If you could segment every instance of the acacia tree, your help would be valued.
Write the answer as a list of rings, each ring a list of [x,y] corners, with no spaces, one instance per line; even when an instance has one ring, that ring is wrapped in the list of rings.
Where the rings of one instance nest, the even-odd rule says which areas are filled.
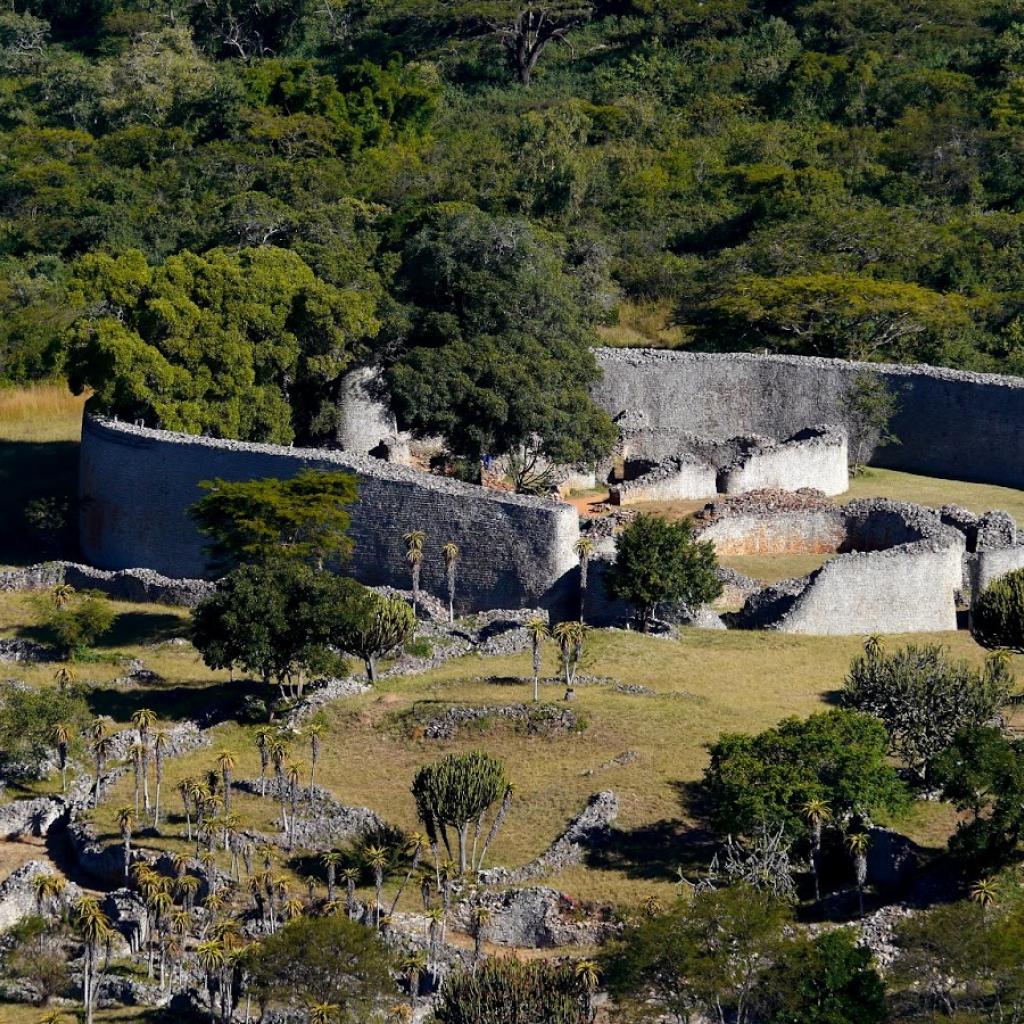
[[[662,603],[682,603],[695,608],[713,600],[722,593],[722,585],[716,574],[717,562],[713,543],[695,540],[692,526],[688,521],[672,522],[643,513],[633,520],[618,537],[615,560],[605,576],[605,586],[611,597],[628,601],[636,610],[636,617],[642,631],[649,630],[656,607]]]
[[[447,756],[434,764],[421,768],[414,777],[412,788],[418,815],[437,860],[439,838],[450,859],[453,855],[448,828],[454,829],[457,839],[457,855],[460,874],[465,874],[469,869],[478,870],[507,810],[506,800],[510,797],[511,790],[501,763],[482,752],[472,752],[467,754]],[[502,804],[492,821],[492,827],[481,847],[479,843],[488,811],[501,799]],[[469,842],[469,830],[472,825],[475,829],[471,848]]]
[[[202,534],[209,538],[208,551],[213,566],[221,571],[243,563],[263,563],[285,559],[310,563],[321,569],[329,563],[337,565],[349,558],[354,545],[347,534],[351,521],[347,508],[357,497],[357,482],[350,473],[305,469],[289,479],[268,478],[245,481],[210,480],[199,483],[208,493],[189,508],[189,513]]]

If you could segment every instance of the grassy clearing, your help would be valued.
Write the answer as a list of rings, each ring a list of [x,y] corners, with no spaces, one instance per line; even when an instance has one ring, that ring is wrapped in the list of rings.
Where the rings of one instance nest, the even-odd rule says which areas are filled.
[[[27,530],[24,515],[25,505],[32,499],[56,497],[68,501],[69,522],[74,522],[74,501],[77,488],[77,467],[83,397],[72,396],[64,385],[37,385],[17,390],[0,390],[0,487],[4,496],[0,508],[0,564],[21,565],[40,560],[39,542]],[[75,545],[69,540],[51,555],[73,554]]]
[[[833,556],[828,554],[810,553],[767,555],[756,556],[746,555],[724,556],[720,558],[721,564],[756,579],[768,582],[803,576],[819,568]]]
[[[651,688],[653,696],[628,695],[606,684],[579,687],[574,708],[588,724],[580,735],[551,738],[527,737],[503,726],[445,741],[429,741],[399,727],[399,715],[421,701],[436,701],[439,713],[446,704],[501,704],[529,700],[528,684],[481,681],[529,674],[529,655],[486,659],[472,655],[425,675],[383,682],[373,693],[335,703],[326,711],[330,728],[316,778],[346,804],[368,806],[407,830],[417,826],[409,785],[416,768],[448,752],[484,748],[505,762],[518,794],[490,863],[523,864],[542,852],[593,792],[610,787],[620,796],[621,813],[612,847],[599,861],[550,880],[578,898],[632,906],[649,894],[671,895],[677,865],[705,863],[707,852],[694,842],[700,822],[689,803],[706,761],[705,746],[724,731],[758,731],[791,714],[802,716],[830,706],[860,639],[791,637],[776,634],[683,632],[679,639],[654,638],[618,631],[593,633],[586,671]],[[211,747],[167,764],[164,803],[170,814],[162,835],[140,834],[136,842],[155,848],[185,851],[184,824],[174,786],[180,778],[214,769],[218,750],[229,749],[236,757],[236,777],[257,776],[259,764],[251,728],[229,723],[218,726]],[[946,808],[930,806],[894,823],[926,845],[941,846],[953,823]],[[236,795],[232,808],[247,825],[273,832],[277,809],[274,801]],[[116,842],[115,808],[131,802],[132,785],[127,779],[109,793],[93,818],[105,840]],[[929,636],[975,662],[984,656],[967,634]],[[294,738],[290,755],[308,774],[309,754],[304,737]],[[622,766],[607,764],[625,751],[637,751],[637,760]],[[544,700],[560,701],[563,690],[553,685],[544,691]]]
[[[107,1024],[114,1021],[120,1024],[172,1024],[173,1018],[170,1013],[154,1010],[148,1010],[137,1007],[124,1007],[116,1009],[96,1009],[94,1017],[95,1024]],[[0,1023],[5,1024],[38,1024],[51,1010],[22,1004],[0,1002]],[[73,1024],[80,1019],[76,1012],[68,1010],[60,1020],[60,1024]]]
[[[672,306],[670,302],[640,303],[625,301],[618,306],[616,323],[597,328],[602,344],[614,347],[635,347],[676,348],[685,340],[682,328],[672,323]]]

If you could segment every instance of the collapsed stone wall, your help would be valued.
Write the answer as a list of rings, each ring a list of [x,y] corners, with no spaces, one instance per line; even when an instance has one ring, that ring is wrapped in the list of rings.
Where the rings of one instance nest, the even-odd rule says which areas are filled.
[[[829,496],[846,493],[849,487],[849,463],[846,432],[840,429],[824,426],[807,428],[780,442],[759,445],[719,471],[718,493],[733,494],[769,488],[795,491],[805,488],[814,488]]]
[[[193,607],[214,590],[211,581],[196,579],[171,579],[147,569],[105,571],[81,564],[65,561],[54,561],[11,570],[0,573],[0,592],[45,590],[66,582],[78,590],[95,590],[115,599],[131,602],[156,603]]]
[[[807,550],[827,537],[835,543],[830,549],[826,544],[817,550],[838,552],[836,556],[810,575],[767,586],[750,597],[732,622],[743,628],[767,628],[787,632],[821,635],[921,632],[957,629],[957,598],[961,590],[966,542],[964,534],[943,522],[935,511],[915,505],[878,499],[853,502],[843,508],[757,515],[753,510],[712,520],[700,537],[725,544],[732,553],[740,550],[745,530],[750,539],[747,551],[763,547],[762,535],[781,519],[789,550],[798,549],[803,534]]]
[[[899,393],[900,409],[891,426],[901,443],[879,450],[872,464],[925,474],[1024,487],[1024,379],[922,366],[858,363],[811,357],[696,353],[658,350],[601,348],[595,352],[604,377],[591,389],[595,399],[610,415],[629,425],[635,453],[660,460],[676,453],[678,436],[695,433],[716,439],[752,433],[783,439],[814,423],[840,424],[853,431],[843,399],[859,373],[876,374]],[[858,437],[850,436],[855,451]]]
[[[367,585],[406,586],[408,581],[402,534],[420,528],[428,535],[422,574],[422,588],[441,595],[446,589],[441,547],[451,540],[460,547],[456,601],[461,610],[542,606],[554,610],[575,600],[577,560],[572,548],[579,535],[577,514],[572,507],[552,500],[492,491],[345,451],[294,448],[211,439],[134,426],[87,415],[83,422],[80,462],[80,544],[88,563],[116,571],[141,566],[170,576],[207,576],[202,539],[187,515],[187,508],[201,496],[200,481],[216,478],[235,480],[292,476],[303,468],[334,469],[356,474],[360,495],[351,510],[351,535],[356,545],[349,571]]]
[[[682,454],[674,456],[654,465],[647,471],[640,474],[634,479],[628,479],[610,487],[609,502],[615,506],[657,501],[677,501],[710,497],[717,493],[717,471],[712,464],[693,455]]]

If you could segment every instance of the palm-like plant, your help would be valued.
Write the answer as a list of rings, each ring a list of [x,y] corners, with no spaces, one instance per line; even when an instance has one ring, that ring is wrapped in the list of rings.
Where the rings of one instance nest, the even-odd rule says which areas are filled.
[[[232,774],[235,767],[235,761],[233,753],[226,749],[222,749],[217,756],[217,763],[220,770],[223,783],[224,797],[223,795],[225,815],[230,814],[230,809],[232,778]]]
[[[62,794],[67,792],[67,778],[68,748],[74,734],[74,728],[67,722],[58,722],[52,727],[51,734],[57,750],[59,769],[61,774]]]
[[[983,916],[987,915],[988,909],[997,902],[999,893],[998,885],[991,877],[980,880],[973,885],[970,892],[970,897],[972,901],[980,905],[982,909]]]
[[[533,697],[534,702],[539,702],[539,681],[541,665],[541,658],[543,641],[551,635],[547,622],[540,618],[534,618],[528,622],[526,628],[531,640],[532,652],[532,663]]]
[[[75,684],[78,680],[78,674],[74,667],[68,664],[62,664],[57,669],[53,679],[62,693]]]
[[[348,866],[341,870],[340,875],[346,886],[346,896],[345,905],[347,914],[351,918],[355,917],[356,903],[356,886],[359,876],[359,872],[357,868],[353,866]]]
[[[337,868],[342,863],[343,857],[341,853],[335,850],[328,850],[320,854],[320,861],[326,870],[327,890],[327,899],[329,903],[334,900]]]
[[[211,1015],[211,1019],[216,1019],[216,993],[221,974],[227,961],[226,951],[223,944],[214,938],[199,943],[195,950],[197,961],[205,974]]]
[[[490,909],[483,905],[477,905],[472,912],[472,918],[474,945],[474,957],[476,961],[482,960],[484,939],[487,925],[493,916]]]
[[[406,561],[410,569],[412,588],[413,607],[414,613],[417,609],[419,596],[420,577],[423,558],[423,553],[426,536],[424,531],[416,529],[403,534],[403,540],[406,547]]]
[[[336,1024],[340,1019],[341,1008],[338,1004],[324,1003],[317,1003],[309,1006],[308,1017],[308,1024]]]
[[[421,974],[427,969],[428,964],[426,954],[421,950],[415,950],[403,957],[399,963],[399,970],[406,978],[409,986],[410,1004],[414,1009],[419,993],[420,981]]]
[[[858,894],[860,917],[864,916],[864,888],[867,877],[867,854],[870,844],[870,836],[866,831],[849,834],[846,839],[846,845],[854,860],[856,884]]]
[[[315,719],[308,725],[307,732],[310,742],[311,763],[310,784],[311,795],[315,782],[315,773],[321,750],[321,742],[327,731],[326,724],[321,720]]]
[[[588,630],[586,626],[580,622],[567,620],[556,624],[552,631],[552,637],[558,642],[566,688],[565,700],[572,698],[577,670],[582,657],[584,645]]]
[[[381,897],[384,875],[389,859],[388,851],[383,847],[374,845],[366,848],[364,855],[365,864],[373,871],[375,887],[375,925],[379,930],[381,913]]]
[[[134,802],[136,816],[140,813],[142,794],[142,780],[145,751],[144,745],[137,742],[130,747],[129,754],[134,776]]]
[[[191,795],[194,779],[190,777],[186,777],[179,780],[175,787],[181,798],[187,825],[187,839],[190,843],[192,839],[191,804]]]
[[[130,806],[123,806],[117,810],[117,820],[123,846],[123,867],[125,880],[129,878],[131,852],[131,842],[135,821],[133,810]]]
[[[260,757],[260,797],[266,797],[266,777],[267,769],[270,763],[270,746],[274,733],[269,727],[262,727],[255,733],[255,741]]]
[[[300,788],[301,770],[301,764],[297,762],[291,762],[288,767],[288,784],[291,813],[290,825],[288,835],[288,849],[290,850],[294,847],[295,830],[297,822],[297,811]]]
[[[453,542],[448,542],[442,547],[441,551],[445,566],[448,597],[449,617],[449,622],[454,623],[454,598],[456,586],[456,576],[457,564],[460,554],[459,546]]]
[[[96,719],[92,728],[94,761],[95,759],[95,782],[93,796],[93,806],[97,807],[101,788],[102,778],[112,745],[112,738],[103,731],[105,727],[100,719]],[[97,736],[97,728],[102,729]]]
[[[113,930],[108,919],[101,909],[97,900],[90,896],[82,896],[75,905],[72,915],[72,924],[83,944],[83,1002],[85,1013],[85,1024],[93,1024],[100,965],[100,951],[113,936]]]
[[[148,784],[149,733],[156,721],[156,715],[154,711],[148,708],[140,708],[133,713],[132,720],[138,732],[139,742],[142,748],[140,753],[142,778],[143,798],[143,808],[148,813],[150,809],[150,802]]]
[[[50,873],[43,873],[35,876],[33,880],[33,888],[38,910],[41,916],[48,917],[51,911],[54,902],[65,891],[67,883],[63,876]]]
[[[74,587],[64,581],[53,586],[50,590],[50,595],[51,601],[55,608],[62,609],[66,607],[75,593]]]
[[[825,801],[819,798],[812,798],[805,802],[801,810],[804,817],[811,829],[811,855],[810,859],[815,891],[815,901],[820,900],[820,858],[822,842],[822,832],[824,825],[828,823],[832,817],[830,809]]]
[[[154,768],[155,790],[154,798],[153,819],[154,827],[159,828],[161,797],[164,768],[164,756],[169,740],[166,732],[162,730],[156,732],[153,738]]]
[[[578,558],[580,571],[579,621],[583,622],[585,609],[588,584],[589,563],[595,550],[593,542],[588,537],[580,537],[575,543],[573,548]]]
[[[287,755],[287,748],[281,736],[275,736],[270,743],[269,752],[275,775],[275,781],[278,788],[278,796],[281,804],[282,824],[282,831],[287,831],[288,826],[287,819],[287,811],[285,777],[285,759]]]
[[[587,1005],[586,1017],[588,1021],[593,1020],[594,1013],[593,1006],[593,995],[597,988],[599,980],[599,967],[596,961],[589,959],[582,959],[574,962],[573,967],[574,976],[586,995]]]

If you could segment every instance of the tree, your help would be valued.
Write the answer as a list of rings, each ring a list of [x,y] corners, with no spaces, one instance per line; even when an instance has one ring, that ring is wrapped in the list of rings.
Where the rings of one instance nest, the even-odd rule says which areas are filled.
[[[933,645],[920,646],[912,644],[889,654],[876,645],[866,646],[865,653],[852,663],[844,685],[843,700],[847,706],[875,715],[885,726],[892,750],[925,781],[930,780],[933,761],[952,741],[959,729],[991,723],[1008,700],[1013,688],[1013,676],[1004,658],[989,657],[979,672],[963,660],[951,661],[944,647]]]
[[[713,824],[720,833],[753,836],[759,827],[782,828],[790,841],[806,835],[805,807],[813,800],[821,800],[829,807],[835,821],[844,827],[854,816],[902,806],[906,795],[894,769],[887,763],[888,743],[884,727],[870,715],[840,709],[813,715],[806,719],[787,718],[776,727],[755,735],[723,734],[709,749],[711,758],[703,776]]]
[[[339,914],[323,917],[297,917],[261,942],[253,952],[251,962],[252,987],[261,998],[299,1011],[311,1002],[344,1006],[355,1019],[368,1020],[383,998],[391,996],[395,989],[391,976],[392,963],[389,952],[373,931]]]
[[[136,728],[138,733],[140,749],[140,763],[143,798],[143,808],[147,813],[150,809],[150,799],[148,786],[149,742],[149,734],[157,719],[155,712],[148,708],[141,708],[132,713],[132,721]]]
[[[990,649],[1005,649],[1024,652],[1024,570],[1018,569],[993,580],[976,599],[971,609],[970,622],[972,634],[978,643]]]
[[[610,991],[621,1003],[643,1005],[652,995],[660,1007],[682,1024],[696,1011],[709,1018],[734,1020],[741,1024],[749,1020],[758,983],[764,970],[773,962],[782,941],[782,927],[790,920],[787,905],[768,894],[742,884],[716,889],[697,891],[691,901],[681,901],[667,913],[647,919],[625,930],[620,941],[603,957],[604,976]]]
[[[131,248],[116,256],[89,252],[77,262],[71,298],[79,314],[67,332],[69,381],[75,394],[91,387],[96,410],[169,430],[254,441],[289,443],[297,436],[310,437],[323,406],[336,403],[343,375],[353,357],[379,328],[372,296],[365,291],[336,287],[320,279],[296,253],[271,246],[235,250],[214,248],[200,255],[184,250],[167,258],[161,266],[150,267],[143,252]],[[289,395],[302,396],[292,408]]]
[[[346,604],[339,606],[330,634],[337,647],[363,660],[370,683],[375,683],[377,678],[377,660],[407,643],[415,634],[416,622],[414,612],[403,599],[397,596],[385,597],[360,587]]]
[[[225,816],[230,815],[231,811],[231,797],[232,777],[235,765],[235,759],[231,750],[223,749],[217,754],[217,764],[221,771],[224,796],[224,810]]]
[[[560,43],[569,45],[569,38],[573,31],[588,22],[593,15],[595,4],[586,0],[544,0],[532,3],[527,0],[451,0],[428,7],[408,0],[397,0],[392,9],[394,13],[420,18],[428,18],[438,23],[445,32],[469,37],[490,36],[499,42],[509,65],[521,86],[528,88],[539,59],[550,45]]]
[[[439,1024],[506,1024],[515,1020],[543,1021],[547,1024],[589,1024],[589,999],[584,978],[578,977],[571,963],[555,963],[543,960],[518,961],[512,958],[491,958],[478,963],[471,969],[462,968],[452,971],[446,976],[435,1012]]]
[[[163,779],[164,755],[168,742],[168,734],[161,729],[155,734],[153,742],[155,781],[155,797],[153,813],[153,823],[155,828],[159,828],[161,804],[161,791]]]
[[[647,631],[659,603],[681,603],[698,608],[721,595],[722,586],[716,575],[717,561],[712,543],[696,541],[689,521],[672,522],[642,513],[628,524],[617,539],[616,559],[604,578],[609,596],[627,601],[634,606],[641,630]]]
[[[460,755],[449,755],[434,764],[420,768],[413,779],[412,792],[416,803],[417,813],[436,856],[438,837],[442,841],[449,858],[453,855],[447,828],[456,830],[459,872],[464,875],[468,869],[478,870],[503,816],[504,801],[509,796],[510,788],[502,764],[484,753],[473,752]],[[478,855],[478,846],[488,810],[503,799],[503,807],[493,819],[491,830]],[[475,826],[472,849],[469,844],[470,825]]]
[[[69,751],[77,750],[77,737],[86,727],[89,721],[88,707],[79,692],[26,687],[8,682],[0,685],[0,765],[20,765],[31,772],[40,772],[51,758],[54,746],[62,743],[57,731],[66,738],[63,755],[58,751],[63,780]]]
[[[126,882],[129,877],[129,873],[131,858],[131,840],[135,822],[134,813],[131,807],[126,806],[119,809],[117,813],[117,819],[123,847],[123,872]]]
[[[449,623],[454,623],[454,602],[456,586],[456,572],[460,551],[458,545],[453,542],[448,542],[442,547],[441,552],[444,561],[447,586],[449,618]]]
[[[210,668],[240,668],[257,675],[266,684],[275,681],[283,695],[301,696],[307,675],[317,672],[336,672],[340,668],[338,656],[332,648],[334,624],[365,592],[356,582],[315,570],[301,562],[275,560],[237,568],[217,582],[216,592],[193,608],[191,627],[192,640]]]
[[[354,545],[347,534],[351,521],[346,507],[357,499],[357,483],[352,475],[335,471],[303,469],[290,479],[269,478],[246,481],[206,480],[199,485],[210,492],[188,509],[200,531],[210,539],[208,550],[214,567],[221,570],[245,563],[265,563],[272,560],[291,559],[312,564],[321,569],[329,563],[336,566],[349,558]]]
[[[542,647],[543,641],[551,635],[548,624],[544,619],[534,618],[529,621],[526,627],[531,640],[532,656],[533,702],[539,702],[539,683]]]
[[[580,573],[580,609],[579,616],[581,623],[584,617],[588,584],[588,574],[589,564],[594,552],[593,542],[588,537],[581,537],[574,543],[574,551],[578,557]]]
[[[899,411],[899,398],[883,376],[875,373],[861,372],[854,375],[848,385],[842,402],[849,435],[849,461],[854,472],[861,471],[870,461],[878,447],[899,444],[899,439],[891,430],[892,421]]]
[[[67,793],[67,778],[68,748],[74,736],[74,728],[66,722],[57,722],[52,727],[52,734],[54,743],[57,749],[59,770],[61,774],[61,793]]]
[[[876,1024],[887,1017],[887,1010],[884,984],[873,964],[870,952],[856,944],[855,937],[849,930],[838,930],[810,938],[803,937],[791,939],[782,946],[775,961],[763,974],[757,986],[758,1019],[766,1024],[835,1024],[840,1021],[850,1024]]]
[[[311,763],[310,782],[310,790],[311,796],[315,785],[315,775],[317,764],[319,759],[322,739],[327,733],[327,724],[322,718],[315,718],[306,729],[310,742]]]
[[[596,316],[592,291],[571,269],[564,242],[519,219],[493,217],[471,207],[439,207],[427,214],[425,225],[406,246],[400,284],[412,305],[412,343],[386,368],[386,379],[400,427],[420,436],[443,436],[453,455],[477,464],[484,456],[509,457],[517,491],[534,490],[550,465],[589,463],[610,451],[618,433],[607,415],[595,405],[588,391],[599,375],[592,349]]]

